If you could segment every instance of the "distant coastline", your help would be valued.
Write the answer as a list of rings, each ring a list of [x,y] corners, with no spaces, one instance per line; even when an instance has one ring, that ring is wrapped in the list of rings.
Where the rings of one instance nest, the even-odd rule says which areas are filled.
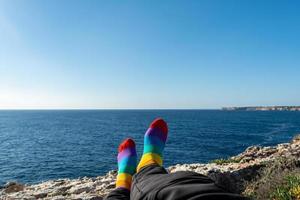
[[[252,106],[248,107],[223,107],[222,110],[229,111],[300,111],[300,106]]]

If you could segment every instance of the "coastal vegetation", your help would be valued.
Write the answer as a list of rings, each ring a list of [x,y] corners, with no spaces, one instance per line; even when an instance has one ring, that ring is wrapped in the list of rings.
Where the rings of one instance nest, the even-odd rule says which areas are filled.
[[[258,176],[254,180],[249,182],[245,184],[245,188],[244,195],[248,196],[254,199],[261,200],[269,199],[274,200],[300,200],[300,160],[295,158],[291,159],[287,158],[280,158],[275,161],[267,164],[266,167],[261,170]]]
[[[215,163],[219,165],[230,163],[238,163],[241,161],[237,159],[228,158],[226,159],[222,158],[220,159],[216,159],[211,161],[211,163]]]

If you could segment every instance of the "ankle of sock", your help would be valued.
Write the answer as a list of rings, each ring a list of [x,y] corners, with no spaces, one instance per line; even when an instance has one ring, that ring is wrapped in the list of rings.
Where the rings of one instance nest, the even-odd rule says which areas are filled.
[[[132,181],[132,175],[125,173],[120,173],[120,174],[118,173],[116,181],[116,188],[124,188],[130,190]]]
[[[153,121],[145,134],[144,141],[144,148],[143,155],[139,164],[136,171],[140,171],[140,169],[146,166],[153,164],[157,164],[161,166],[162,166],[163,162],[162,155],[165,144],[167,137],[168,129],[167,125],[165,121],[161,119],[157,119]]]
[[[116,186],[117,188],[121,187],[130,190],[132,180],[132,176],[135,172],[136,171],[137,159],[136,151],[134,141],[130,139],[126,139],[119,147],[118,160],[118,173],[116,182]]]

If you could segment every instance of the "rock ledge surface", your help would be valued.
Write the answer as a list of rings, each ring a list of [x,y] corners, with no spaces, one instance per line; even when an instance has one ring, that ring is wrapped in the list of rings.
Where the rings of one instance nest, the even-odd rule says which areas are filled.
[[[252,146],[248,148],[243,152],[236,156],[232,157],[227,160],[219,160],[214,163],[202,164],[186,164],[171,166],[167,169],[172,173],[178,171],[192,171],[206,175],[210,177],[218,183],[223,185],[229,190],[233,192],[240,193],[244,188],[244,182],[253,179],[258,174],[259,169],[263,168],[266,164],[280,158],[294,158],[299,159],[300,155],[300,135],[296,137],[289,143],[278,144],[277,146],[269,147]],[[77,179],[64,179],[52,180],[32,185],[24,185],[16,183],[7,183],[4,187],[0,188],[0,200],[6,200],[25,199],[29,200],[42,199],[47,199],[62,200],[66,199],[83,200],[100,200],[115,187],[116,171],[110,171],[105,175],[92,178],[85,177]]]

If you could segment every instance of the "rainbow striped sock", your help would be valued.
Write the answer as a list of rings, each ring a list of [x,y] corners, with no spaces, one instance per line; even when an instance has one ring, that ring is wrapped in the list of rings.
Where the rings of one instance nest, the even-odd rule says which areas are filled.
[[[168,128],[166,122],[162,119],[158,118],[152,122],[150,126],[146,132],[144,138],[144,148],[143,155],[138,165],[137,170],[138,172],[142,168],[149,165],[153,164],[157,164],[161,166],[163,162],[162,158],[162,154],[165,144],[167,137],[168,132]]]
[[[136,172],[137,158],[136,150],[134,141],[132,139],[128,138],[122,142],[119,147],[118,152],[118,173],[116,183],[116,188],[117,188],[121,187],[130,190],[131,186],[132,179],[132,175]]]

